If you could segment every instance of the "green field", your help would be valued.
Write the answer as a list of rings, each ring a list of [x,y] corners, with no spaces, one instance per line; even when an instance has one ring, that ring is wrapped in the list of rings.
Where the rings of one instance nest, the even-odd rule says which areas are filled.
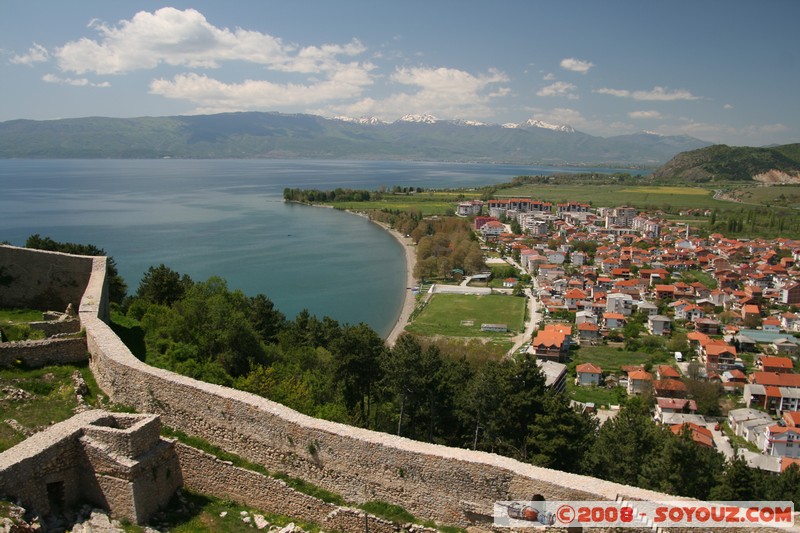
[[[470,192],[433,191],[426,191],[418,193],[409,194],[401,193],[383,193],[383,198],[378,201],[364,201],[360,202],[350,201],[335,202],[331,204],[338,209],[344,209],[353,211],[386,210],[410,211],[415,210],[426,216],[454,214],[456,206],[459,202],[473,198]],[[481,193],[475,193],[478,197]]]
[[[669,362],[669,356],[662,354],[661,355],[635,351],[631,352],[611,346],[585,346],[573,353],[573,360],[576,364],[580,364],[590,362],[600,366],[605,374],[619,374],[621,366],[628,365],[651,364],[655,364],[663,362]]]
[[[695,187],[668,187],[592,184],[577,184],[555,185],[531,184],[497,191],[496,197],[520,196],[533,198],[554,203],[573,201],[589,203],[595,207],[628,205],[644,209],[662,209],[715,208],[732,208],[732,203],[713,199],[713,190]]]
[[[409,332],[425,336],[482,337],[507,337],[513,332],[519,332],[523,329],[526,300],[523,298],[497,294],[479,296],[473,295],[443,294],[435,294],[410,325],[406,328]],[[482,323],[507,324],[510,333],[481,332],[480,328]],[[466,321],[472,321],[472,325],[461,325]]]

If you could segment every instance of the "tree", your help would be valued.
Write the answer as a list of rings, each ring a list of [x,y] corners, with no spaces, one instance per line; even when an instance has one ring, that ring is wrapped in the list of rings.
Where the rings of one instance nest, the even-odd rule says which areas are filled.
[[[352,414],[356,406],[359,406],[359,420],[369,428],[370,406],[373,394],[374,384],[380,381],[382,377],[381,361],[384,355],[385,347],[383,340],[366,324],[361,324],[354,326],[348,325],[343,328],[340,337],[333,342],[331,349],[334,356],[334,378],[341,388],[346,407]]]
[[[397,435],[403,434],[404,417],[409,418],[408,409],[411,403],[416,400],[415,395],[419,387],[419,373],[422,366],[422,348],[414,336],[406,333],[400,336],[392,349],[383,359],[382,367],[384,374],[384,379],[387,389],[393,393],[395,402],[399,404],[397,418]]]
[[[658,451],[654,453],[652,459],[643,466],[639,486],[671,494],[702,499],[708,499],[711,490],[717,483],[717,476],[722,472],[725,462],[724,456],[715,450],[699,445],[692,440],[690,427],[686,426],[680,435],[669,434]]]
[[[632,397],[622,408],[617,416],[604,423],[592,448],[591,452],[587,454],[584,463],[584,473],[623,484],[636,485],[640,483],[644,464],[652,458],[654,453],[658,452],[667,436],[666,430],[657,426],[650,416],[647,404],[638,397]]]
[[[284,314],[279,311],[271,300],[262,294],[258,294],[250,299],[249,314],[249,318],[254,328],[260,335],[262,339],[265,343],[272,343],[277,342],[278,335],[286,325],[286,319]]]
[[[569,405],[569,401],[564,395],[548,391],[546,394],[542,413],[537,416],[528,427],[527,447],[530,462],[537,465],[570,472],[579,472],[585,458],[594,444],[598,427],[598,420],[590,414],[578,412]]]
[[[183,277],[177,272],[162,264],[157,267],[151,266],[141,280],[135,296],[137,297],[156,304],[169,306],[183,298],[186,292],[194,283],[188,275],[183,275]]]
[[[764,485],[764,478],[759,470],[749,467],[744,457],[737,456],[727,462],[718,484],[709,491],[709,498],[716,501],[757,501],[763,499]]]

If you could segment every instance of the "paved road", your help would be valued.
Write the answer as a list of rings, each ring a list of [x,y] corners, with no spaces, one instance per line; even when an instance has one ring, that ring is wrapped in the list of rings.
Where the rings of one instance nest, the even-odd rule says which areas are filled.
[[[721,430],[716,430],[715,428],[716,422],[706,423],[706,427],[711,431],[717,451],[724,454],[726,458],[730,460],[734,458],[734,451],[727,437],[723,434]]]
[[[508,353],[510,357],[519,350],[523,345],[532,340],[533,332],[537,329],[542,318],[539,312],[540,302],[537,295],[538,289],[538,283],[535,277],[533,280],[533,290],[526,288],[525,293],[528,304],[528,315],[529,319],[524,332],[514,338],[515,344]]]

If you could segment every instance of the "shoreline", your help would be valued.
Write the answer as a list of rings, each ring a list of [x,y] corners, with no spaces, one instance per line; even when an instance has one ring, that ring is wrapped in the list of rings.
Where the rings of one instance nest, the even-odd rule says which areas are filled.
[[[386,230],[391,235],[403,246],[406,265],[406,288],[400,314],[391,331],[385,339],[386,344],[391,348],[407,325],[411,315],[415,307],[416,298],[412,290],[416,281],[413,274],[416,261],[416,254],[412,239],[402,235],[397,231],[382,223],[370,219],[370,221],[376,224]]]
[[[389,334],[384,338],[384,342],[391,348],[394,344],[409,322],[410,317],[414,310],[416,302],[416,298],[412,290],[416,282],[413,274],[416,263],[416,252],[412,238],[404,236],[384,223],[372,219],[367,215],[362,212],[358,212],[345,209],[344,212],[354,215],[363,217],[385,230],[403,247],[406,267],[406,287],[400,313],[396,321]],[[292,203],[312,207],[333,208],[333,206],[327,205],[312,204],[284,199],[284,203]]]

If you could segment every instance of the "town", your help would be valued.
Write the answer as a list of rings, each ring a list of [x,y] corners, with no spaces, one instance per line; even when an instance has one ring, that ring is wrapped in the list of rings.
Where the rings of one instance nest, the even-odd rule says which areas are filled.
[[[460,202],[456,214],[470,219],[488,254],[502,256],[531,278],[533,305],[543,319],[522,349],[536,356],[552,388],[566,390],[569,363],[574,367],[574,385],[578,388],[613,389],[653,398],[653,418],[678,433],[688,429],[697,445],[714,448],[731,458],[738,452],[750,466],[777,473],[800,461],[800,375],[798,369],[800,282],[800,240],[780,239],[769,240],[731,239],[717,232],[707,236],[687,223],[671,223],[660,213],[647,213],[632,207],[598,207],[576,202],[554,204],[530,198],[500,198]],[[589,361],[575,365],[574,356],[583,346],[617,345],[623,358],[623,347],[651,342],[671,349],[671,359],[660,364],[615,365],[613,370]],[[705,382],[716,393],[713,405],[701,413],[686,380]],[[613,410],[600,410],[592,401],[577,404],[604,417],[613,416]],[[700,210],[699,217],[713,216],[711,210]],[[508,279],[505,286],[512,286],[518,280]]]

